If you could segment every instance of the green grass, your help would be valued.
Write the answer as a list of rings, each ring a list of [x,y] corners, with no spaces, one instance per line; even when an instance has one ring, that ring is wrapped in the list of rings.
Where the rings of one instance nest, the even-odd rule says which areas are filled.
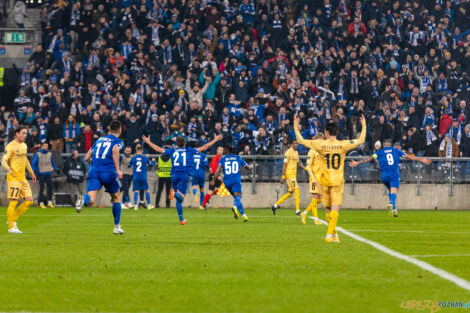
[[[186,209],[187,226],[179,226],[175,209],[158,209],[150,211],[123,211],[122,225],[127,234],[123,236],[112,236],[112,217],[110,209],[85,208],[80,215],[69,208],[41,209],[32,208],[20,219],[18,224],[24,235],[8,235],[5,231],[0,233],[0,311],[63,312],[362,312],[431,312],[399,308],[403,300],[470,301],[470,293],[449,282],[406,262],[387,255],[367,245],[340,234],[341,244],[327,244],[323,242],[327,226],[314,226],[312,221],[303,226],[291,210],[280,210],[276,217],[269,210],[249,210],[250,222],[234,221],[229,210],[210,210],[203,212],[193,209]],[[457,255],[470,253],[470,212],[442,211],[402,211],[399,219],[390,218],[385,211],[353,211],[343,210],[338,225],[407,255]],[[421,259],[470,281],[470,256],[420,258]],[[441,312],[458,312],[458,309],[442,309]],[[2,207],[0,219],[6,220],[5,211]]]

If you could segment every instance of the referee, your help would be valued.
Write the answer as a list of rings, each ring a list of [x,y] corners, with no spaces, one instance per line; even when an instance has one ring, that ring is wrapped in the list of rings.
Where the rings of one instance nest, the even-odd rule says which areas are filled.
[[[215,182],[216,183],[212,184],[213,177],[218,167],[219,160],[220,160],[223,155],[223,147],[218,147],[217,150],[216,154],[213,158],[210,163],[211,172],[209,176],[209,191],[205,196],[202,205],[205,211],[207,204],[208,203],[212,195],[216,194],[218,190],[222,183],[222,178],[219,176]]]

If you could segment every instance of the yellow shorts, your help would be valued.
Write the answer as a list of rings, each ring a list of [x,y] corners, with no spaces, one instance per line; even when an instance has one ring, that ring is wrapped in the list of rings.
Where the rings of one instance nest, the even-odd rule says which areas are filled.
[[[342,201],[343,195],[344,184],[340,184],[342,185],[330,186],[321,186],[322,193],[323,203],[325,207],[331,207],[331,205],[342,205]]]
[[[320,196],[322,192],[322,188],[320,184],[319,184],[314,180],[309,179],[309,192],[312,194],[320,194]]]
[[[22,198],[31,197],[32,197],[32,192],[29,184],[28,181],[24,180],[25,181],[7,181],[8,190],[7,193],[7,198],[13,200],[17,200]]]
[[[297,181],[295,177],[291,178],[286,178],[287,184],[287,188],[289,193],[291,193],[295,190],[298,189],[298,185]]]

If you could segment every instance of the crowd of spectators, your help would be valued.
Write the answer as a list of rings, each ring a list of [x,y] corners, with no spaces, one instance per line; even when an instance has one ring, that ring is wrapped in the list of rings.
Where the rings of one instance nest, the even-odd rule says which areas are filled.
[[[310,138],[321,132],[328,121],[333,120],[339,125],[339,139],[355,139],[360,131],[359,117],[364,113],[368,126],[367,142],[359,150],[360,155],[371,153],[376,142],[391,139],[409,153],[430,156],[470,156],[470,18],[470,0],[405,0],[397,1],[377,0],[357,1],[335,0],[231,0],[219,1],[197,0],[89,0],[74,2],[60,0],[46,2],[41,11],[42,43],[36,47],[26,67],[21,70],[18,94],[12,106],[2,102],[0,121],[0,145],[11,139],[16,124],[31,125],[27,144],[32,153],[44,142],[49,142],[52,150],[87,152],[97,138],[104,134],[110,121],[116,119],[124,123],[124,144],[134,147],[145,133],[158,145],[171,144],[177,136],[184,136],[189,141],[206,141],[223,132],[225,138],[215,146],[233,143],[239,154],[271,155],[284,153],[294,135],[292,119],[294,114],[300,114],[304,137]],[[306,154],[305,148],[300,146],[299,151]]]

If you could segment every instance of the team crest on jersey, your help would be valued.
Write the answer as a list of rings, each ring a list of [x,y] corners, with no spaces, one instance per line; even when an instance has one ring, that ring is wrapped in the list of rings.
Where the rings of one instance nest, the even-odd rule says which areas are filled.
[[[357,140],[350,140],[350,143],[353,144],[357,144]]]

